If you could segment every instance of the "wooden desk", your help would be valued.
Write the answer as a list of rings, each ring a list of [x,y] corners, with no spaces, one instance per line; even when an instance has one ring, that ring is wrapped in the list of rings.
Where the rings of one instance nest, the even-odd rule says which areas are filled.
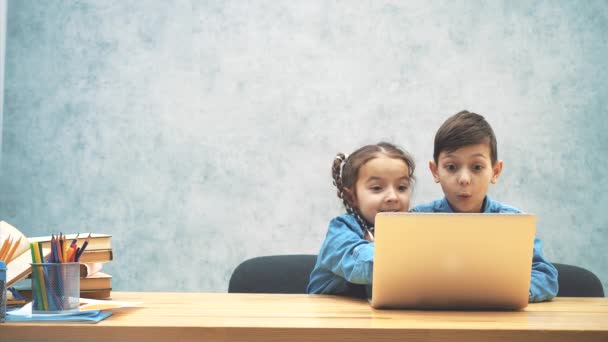
[[[0,340],[92,340],[165,341],[418,341],[608,341],[608,298],[558,298],[548,303],[530,304],[524,311],[514,312],[374,310],[364,300],[327,296],[204,293],[113,293],[114,300],[145,302],[140,308],[120,308],[111,317],[97,324],[0,323]]]

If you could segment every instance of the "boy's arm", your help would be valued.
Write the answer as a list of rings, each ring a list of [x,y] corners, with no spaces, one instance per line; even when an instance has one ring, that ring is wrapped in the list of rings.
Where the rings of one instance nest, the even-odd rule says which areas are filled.
[[[320,260],[320,266],[343,278],[349,282],[357,284],[371,284],[372,280],[373,259],[374,251],[374,244],[366,240],[353,230],[359,227],[354,227],[340,217],[333,220],[330,224],[328,232],[318,257]]]
[[[557,269],[547,260],[545,258],[542,251],[542,244],[541,240],[535,237],[534,244],[530,286],[529,293],[529,302],[535,302],[548,301],[555,297],[558,291],[558,276]],[[492,202],[493,205],[497,207],[499,213],[523,213],[522,211],[516,208],[496,202]]]
[[[544,257],[542,251],[542,242],[537,238],[535,238],[532,265],[531,279],[529,295],[529,302],[535,302],[548,301],[555,297],[558,291],[558,276],[557,269],[549,262]]]

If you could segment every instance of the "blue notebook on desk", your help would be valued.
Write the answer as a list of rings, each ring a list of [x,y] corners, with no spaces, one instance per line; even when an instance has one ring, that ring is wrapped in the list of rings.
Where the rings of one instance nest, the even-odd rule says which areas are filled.
[[[24,307],[14,310],[8,311],[6,317],[6,322],[38,322],[42,321],[49,322],[54,321],[64,323],[74,322],[75,323],[96,323],[112,315],[112,311],[93,310],[81,311],[72,313],[60,314],[31,314],[31,303],[27,303]]]

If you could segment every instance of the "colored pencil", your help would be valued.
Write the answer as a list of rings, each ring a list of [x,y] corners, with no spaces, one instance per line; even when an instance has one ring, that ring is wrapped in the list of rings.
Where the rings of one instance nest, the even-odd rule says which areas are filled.
[[[19,237],[19,238],[16,243],[13,244],[13,246],[8,255],[6,258],[6,263],[9,263],[12,259],[13,256],[16,251],[16,250],[20,244],[22,237]]]
[[[11,248],[11,244],[10,237],[6,238],[2,244],[2,246],[0,249],[0,260],[5,261],[5,255],[7,255],[10,248]]]

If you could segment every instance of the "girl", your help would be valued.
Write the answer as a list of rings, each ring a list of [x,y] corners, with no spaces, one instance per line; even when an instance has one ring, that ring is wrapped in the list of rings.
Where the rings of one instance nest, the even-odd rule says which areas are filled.
[[[371,290],[374,248],[373,240],[375,215],[379,212],[388,211],[406,212],[409,208],[411,185],[415,166],[412,158],[408,153],[389,143],[382,142],[377,144],[364,146],[355,151],[347,159],[343,153],[337,154],[332,165],[332,174],[338,197],[342,200],[347,213],[339,216],[330,221],[328,231],[321,248],[307,288],[308,294],[336,294],[360,297],[367,297]]]

